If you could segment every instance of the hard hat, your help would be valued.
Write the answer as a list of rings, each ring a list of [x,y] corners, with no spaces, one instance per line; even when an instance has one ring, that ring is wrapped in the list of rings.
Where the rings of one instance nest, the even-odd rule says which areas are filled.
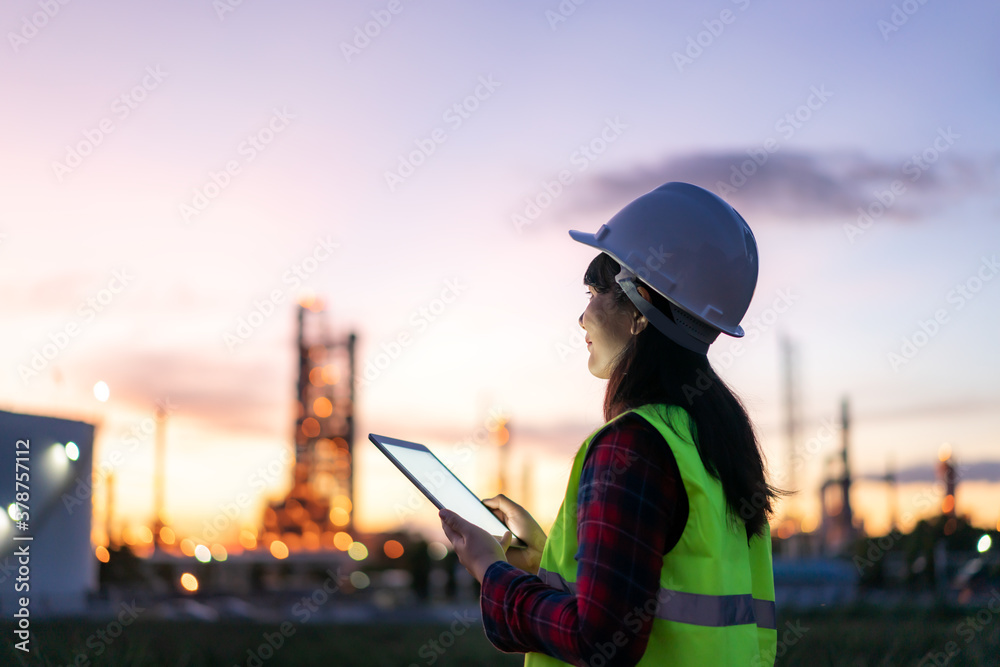
[[[720,332],[736,338],[745,334],[739,323],[747,311],[755,289],[758,273],[758,261],[756,241],[747,223],[730,205],[712,192],[689,183],[669,182],[632,201],[593,234],[569,230],[572,239],[606,252],[622,266],[616,280],[641,313],[667,337],[686,348],[704,354]],[[673,320],[657,310],[638,293],[634,283],[636,276],[670,302]]]

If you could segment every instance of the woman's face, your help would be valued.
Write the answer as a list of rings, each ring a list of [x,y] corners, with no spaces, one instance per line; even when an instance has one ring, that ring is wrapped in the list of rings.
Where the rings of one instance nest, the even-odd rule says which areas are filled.
[[[588,304],[579,321],[586,332],[587,347],[589,354],[588,369],[596,377],[607,380],[610,376],[613,361],[625,346],[632,334],[633,316],[629,311],[615,304],[611,290],[602,294],[592,286],[588,286],[590,295]]]

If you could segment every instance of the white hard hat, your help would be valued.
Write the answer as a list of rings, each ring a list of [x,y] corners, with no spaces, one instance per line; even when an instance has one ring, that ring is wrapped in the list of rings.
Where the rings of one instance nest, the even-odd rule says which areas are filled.
[[[606,252],[622,266],[616,280],[641,313],[667,337],[688,349],[704,354],[720,332],[736,338],[745,334],[739,323],[747,311],[755,289],[758,273],[758,261],[756,241],[747,223],[732,207],[714,193],[689,183],[669,182],[632,201],[593,234],[572,230],[568,233],[575,240]],[[637,292],[634,282],[636,276],[668,300],[674,321],[655,308]]]

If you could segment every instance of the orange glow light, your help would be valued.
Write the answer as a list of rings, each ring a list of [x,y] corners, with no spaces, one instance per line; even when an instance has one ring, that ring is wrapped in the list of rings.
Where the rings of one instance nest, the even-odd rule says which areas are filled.
[[[351,535],[342,531],[335,534],[334,539],[334,546],[341,551],[346,551],[354,541]]]
[[[952,451],[950,443],[944,443],[939,450],[939,460],[943,462],[948,460],[951,456]]]
[[[270,551],[273,557],[280,560],[287,558],[289,554],[288,548],[285,543],[279,540],[276,540],[270,544]]]
[[[401,543],[395,540],[389,540],[384,545],[384,554],[391,559],[396,559],[403,555],[404,549]]]
[[[320,540],[318,532],[310,532],[303,535],[302,540],[302,544],[303,548],[309,551],[317,551],[320,547]]]
[[[102,563],[108,563],[110,559],[110,555],[108,550],[105,546],[101,545],[96,548],[95,553],[98,560]]]
[[[331,509],[330,514],[331,521],[335,526],[342,527],[348,525],[350,522],[350,518],[347,511],[340,507],[335,507]]]
[[[150,544],[153,540],[153,535],[151,529],[147,526],[141,526],[138,530],[138,537],[139,541],[145,544]]]
[[[180,582],[181,586],[187,591],[194,592],[198,590],[199,584],[198,580],[193,574],[185,572],[181,575]]]
[[[180,543],[180,547],[181,551],[185,556],[192,557],[194,556],[195,549],[195,545],[194,541],[189,538],[184,538]]]
[[[326,418],[332,414],[333,408],[331,401],[325,397],[318,397],[313,404],[313,412],[317,417]]]
[[[240,545],[247,550],[254,550],[257,546],[257,541],[255,536],[249,531],[245,529],[241,531],[239,539]]]
[[[335,385],[339,380],[339,370],[332,364],[328,364],[322,367],[322,376],[325,383],[331,385]]]
[[[949,494],[944,497],[942,504],[942,513],[949,513],[953,511],[955,506],[955,499],[953,495]]]
[[[170,528],[165,526],[160,529],[159,534],[160,539],[162,543],[169,545],[173,545],[175,541],[176,537],[174,531]]]
[[[321,367],[315,367],[309,371],[309,380],[312,385],[317,387],[321,387],[325,384],[325,380],[323,375],[323,371]]]
[[[352,509],[352,503],[349,497],[345,495],[338,495],[333,498],[333,505],[336,507],[342,508],[349,513]]]
[[[320,432],[320,427],[319,423],[315,418],[309,417],[303,421],[301,429],[304,436],[311,438],[318,436]]]

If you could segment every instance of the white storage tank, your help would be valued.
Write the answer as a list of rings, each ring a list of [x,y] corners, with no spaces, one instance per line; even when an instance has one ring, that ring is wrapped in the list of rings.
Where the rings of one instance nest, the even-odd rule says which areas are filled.
[[[98,589],[98,564],[91,544],[93,425],[78,421],[0,411],[0,554],[0,610],[5,618],[12,618],[26,602],[31,618],[83,612],[89,595]],[[20,515],[27,506],[27,519]]]

